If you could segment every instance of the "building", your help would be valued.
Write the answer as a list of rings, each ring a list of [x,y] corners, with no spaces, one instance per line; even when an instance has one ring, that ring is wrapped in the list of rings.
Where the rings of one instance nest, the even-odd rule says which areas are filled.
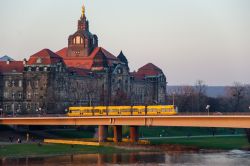
[[[30,56],[29,60],[18,61],[10,60],[0,61],[0,107],[7,113],[61,113],[69,106],[84,105],[82,106],[93,105],[137,105],[164,104],[166,101],[166,78],[162,70],[150,62],[134,72],[130,72],[128,61],[123,52],[116,56],[98,45],[98,37],[90,32],[89,27],[89,23],[85,14],[85,8],[83,5],[81,17],[78,21],[77,31],[68,37],[68,46],[56,52],[54,52],[48,49],[44,49]]]

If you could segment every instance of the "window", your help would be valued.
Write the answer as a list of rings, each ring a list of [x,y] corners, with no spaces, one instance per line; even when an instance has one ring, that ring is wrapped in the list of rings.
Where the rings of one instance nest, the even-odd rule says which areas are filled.
[[[12,95],[12,99],[15,99],[15,93],[13,91]]]
[[[36,67],[36,71],[39,71],[39,67]]]
[[[39,80],[35,81],[35,87],[38,88],[39,86],[39,81],[37,81]]]
[[[15,81],[13,79],[11,83],[12,85],[13,88],[15,85]]]
[[[44,71],[47,71],[47,67],[44,67]]]
[[[32,93],[28,92],[27,97],[29,99],[31,99],[31,94]]]
[[[36,92],[34,92],[34,98],[37,99],[38,97],[38,93]]]
[[[78,57],[80,53],[80,51],[75,51],[75,53]]]
[[[18,96],[20,100],[21,98],[22,100],[22,92],[19,92]]]
[[[29,103],[28,102],[27,106],[28,111],[31,107]]]
[[[28,67],[28,71],[32,71],[32,68],[30,67]]]
[[[22,80],[19,80],[19,84],[18,82],[20,88],[21,86],[22,88]]]
[[[5,87],[8,87],[9,85],[9,81],[5,81]]]
[[[42,59],[40,58],[38,58],[36,62],[37,63],[39,64],[42,63]]]
[[[79,36],[76,36],[75,41],[76,44],[82,44],[83,43],[83,39]]]
[[[20,112],[21,108],[21,104],[18,104],[18,109]]]
[[[4,105],[4,110],[7,111],[8,109],[8,105]]]
[[[121,68],[118,68],[117,72],[118,74],[122,74],[122,72],[123,72]]]
[[[8,92],[4,92],[4,98],[8,98],[9,94]]]

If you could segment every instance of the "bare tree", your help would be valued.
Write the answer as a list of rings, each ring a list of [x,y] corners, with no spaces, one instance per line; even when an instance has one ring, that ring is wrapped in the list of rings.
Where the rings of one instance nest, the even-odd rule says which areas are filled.
[[[175,102],[179,109],[179,111],[184,112],[193,112],[194,108],[194,88],[191,86],[183,86],[179,88],[174,92],[175,94]]]
[[[196,107],[197,105],[196,109],[197,107],[196,111],[201,112],[203,111],[206,105],[206,101],[207,103],[206,98],[207,98],[206,95],[206,86],[204,82],[205,81],[199,80],[196,83],[195,87],[196,101]]]
[[[88,104],[88,106],[92,106],[93,105],[93,101],[97,95],[99,87],[98,89],[98,83],[97,81],[92,79],[89,79],[85,81],[84,86],[84,90],[87,96]]]
[[[238,112],[240,111],[241,105],[242,103],[243,105],[243,102],[246,96],[247,91],[245,90],[247,90],[246,86],[241,83],[237,82],[235,82],[233,86],[228,88],[227,91],[228,95],[231,100],[232,107],[233,111]]]

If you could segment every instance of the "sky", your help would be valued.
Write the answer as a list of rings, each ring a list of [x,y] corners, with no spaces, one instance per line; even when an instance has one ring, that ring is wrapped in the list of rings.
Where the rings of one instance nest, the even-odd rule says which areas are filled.
[[[129,62],[131,71],[135,70],[149,62],[150,62],[161,68],[166,75],[167,79],[169,85],[193,85],[198,80],[203,80],[207,85],[216,86],[231,85],[235,82],[250,83],[250,0],[104,0],[85,0],[86,12],[87,17],[90,22],[90,31],[99,36],[99,45],[107,50],[117,56],[122,49]],[[0,55],[8,55],[17,60],[21,60],[30,56],[44,48],[48,48],[55,52],[67,46],[68,36],[76,31],[77,25],[77,21],[80,17],[81,13],[82,0],[0,0]]]

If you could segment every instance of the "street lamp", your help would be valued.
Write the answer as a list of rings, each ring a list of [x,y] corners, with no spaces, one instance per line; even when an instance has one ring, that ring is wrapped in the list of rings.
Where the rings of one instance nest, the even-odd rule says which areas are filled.
[[[173,97],[172,95],[173,99],[173,105],[175,105],[175,92],[172,93]]]
[[[209,117],[209,113],[210,105],[208,105],[207,104],[206,109],[208,111],[208,115]]]
[[[3,117],[3,110],[4,109],[0,108],[1,117]]]

